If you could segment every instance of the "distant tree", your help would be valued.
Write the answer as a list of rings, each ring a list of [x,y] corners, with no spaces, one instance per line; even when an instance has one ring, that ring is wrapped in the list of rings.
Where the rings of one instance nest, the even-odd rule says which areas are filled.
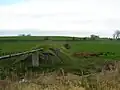
[[[70,45],[67,43],[65,45],[64,43],[64,47],[67,49],[70,49]]]
[[[43,38],[45,39],[43,40],[49,40],[49,37],[47,36]]]
[[[17,36],[25,36],[25,34],[20,34]]]
[[[26,35],[29,36],[31,36],[31,34]]]
[[[116,30],[113,35],[113,38],[116,39],[120,38],[120,30]]]
[[[109,38],[109,40],[114,40],[111,38]]]
[[[99,38],[99,36],[91,34],[93,35],[90,36],[92,40],[95,40]]]
[[[74,37],[72,37],[73,42],[76,38]]]
[[[87,37],[84,37],[83,40],[87,40]]]
[[[79,38],[79,40],[83,40],[83,38]]]

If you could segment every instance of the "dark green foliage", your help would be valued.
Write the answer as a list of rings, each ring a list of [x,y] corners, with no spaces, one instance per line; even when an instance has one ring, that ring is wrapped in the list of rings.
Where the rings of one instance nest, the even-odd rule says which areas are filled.
[[[120,38],[117,38],[117,40],[120,40]]]
[[[91,35],[91,39],[90,37],[91,40],[95,40],[99,39],[99,36],[95,35]]]
[[[70,49],[71,48],[69,44],[67,43],[65,45],[64,43],[64,47],[67,49]]]
[[[73,41],[77,39],[75,38],[74,36],[72,39]]]
[[[46,36],[45,38],[44,36],[44,40],[49,40],[50,37]]]
[[[110,38],[108,39],[112,41],[114,39]]]
[[[85,38],[84,36],[83,40],[87,40],[86,36]]]

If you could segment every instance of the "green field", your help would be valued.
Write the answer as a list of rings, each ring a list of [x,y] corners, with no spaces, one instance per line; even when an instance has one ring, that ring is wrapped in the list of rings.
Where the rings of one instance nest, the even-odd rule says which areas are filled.
[[[0,45],[1,53],[5,53],[5,52],[9,53],[9,52],[13,53],[20,52],[32,49],[33,48],[38,45],[47,44],[59,44],[57,45],[62,44],[68,43],[72,46],[71,47],[70,51],[73,52],[85,52],[83,51],[90,52],[112,52],[116,53],[116,56],[119,56],[120,54],[120,42],[118,41],[101,40],[99,41],[80,41],[82,40],[76,41],[68,41],[73,39],[69,37],[51,37],[50,40],[46,41],[43,40],[43,37],[35,36],[32,37],[9,37],[11,38],[7,37],[0,37]],[[15,39],[19,41],[10,41],[12,40]],[[21,40],[25,40],[26,41],[21,41]],[[41,41],[36,41],[36,40],[40,40]],[[10,40],[9,42],[7,41]],[[33,41],[28,41],[31,40]],[[54,41],[55,40],[57,41]],[[61,40],[63,41],[60,41]]]
[[[24,36],[17,36],[19,37],[15,36],[13,37],[0,37],[0,45],[1,53],[5,53],[5,54],[9,53],[13,53],[20,52],[32,49],[33,48],[37,45],[45,44],[46,43],[47,44],[52,42],[50,41],[44,41],[44,37],[42,36],[34,36],[30,37],[32,36],[28,36],[22,37]],[[50,40],[56,40],[54,41],[59,40],[59,41],[62,40],[72,40],[72,38],[70,37],[62,37],[56,36],[58,37],[49,37]],[[55,43],[57,42],[53,42],[51,43]]]
[[[20,41],[18,40],[25,41],[33,41],[31,40],[35,41],[39,41],[44,40],[44,37],[47,37],[45,36],[11,36],[7,37],[0,37],[0,41]],[[72,38],[70,37],[66,37],[56,36],[46,36],[48,37],[50,38],[48,39],[55,40],[72,40]]]
[[[41,65],[40,69],[41,68],[57,68],[61,68],[61,67],[69,71],[77,72],[84,71],[86,73],[90,73],[98,71],[102,68],[105,61],[110,60],[110,61],[119,60],[120,56],[120,42],[116,40],[111,40],[113,41],[107,40],[82,40],[72,41],[72,38],[68,37],[53,37],[49,40],[44,40],[44,38],[43,37],[39,37],[35,36],[37,37],[9,37],[1,37],[0,39],[0,43],[1,55],[4,55],[1,53],[7,53],[5,54],[20,52],[28,50],[30,50],[35,47],[37,46],[53,44],[54,45],[61,45],[61,46],[66,43],[68,43],[69,44],[71,48],[68,51],[68,57],[69,57],[73,60],[67,61],[69,60],[65,60],[63,64],[49,65]],[[109,52],[113,52],[116,54],[112,56],[91,57],[87,58],[81,57],[73,57],[72,54],[76,52]],[[13,63],[9,60],[10,61],[0,61],[0,65],[2,65],[9,66],[11,62],[11,64]],[[14,39],[18,40],[16,41],[12,40]],[[67,58],[63,57],[61,58],[65,59]],[[16,58],[15,60],[19,59],[20,58]],[[14,59],[11,60],[14,62]]]

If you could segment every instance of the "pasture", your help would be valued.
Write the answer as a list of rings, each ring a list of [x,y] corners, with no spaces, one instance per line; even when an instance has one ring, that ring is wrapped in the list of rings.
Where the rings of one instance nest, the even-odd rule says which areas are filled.
[[[115,55],[111,55],[98,57],[90,57],[86,59],[98,60],[96,59],[100,60],[98,59],[105,60],[103,59],[112,60],[119,60],[120,56],[120,42],[115,40],[112,41],[108,40],[78,40],[73,41],[72,38],[73,37],[58,37],[60,36],[53,37],[49,37],[50,40],[44,40],[44,37],[43,36],[39,37],[41,36],[20,36],[18,37],[0,37],[0,47],[1,51],[0,53],[1,57],[3,55],[14,53],[21,52],[25,51],[30,50],[33,48],[37,46],[44,45],[53,44],[54,46],[54,44],[59,46],[64,44],[67,43],[69,44],[71,48],[68,51],[70,52],[69,55],[71,57],[73,53],[80,52],[92,53],[103,52],[111,52],[115,53]],[[73,61],[77,59],[78,60],[80,61],[87,58],[79,57],[73,57],[74,59]],[[17,41],[14,41],[15,40]]]
[[[70,49],[68,49],[62,54],[66,54],[61,56],[60,60],[61,58],[63,61],[63,63],[52,64],[40,64],[40,67],[36,68],[37,70],[41,72],[42,71],[54,71],[59,69],[62,68],[67,72],[73,73],[79,75],[85,74],[84,75],[88,74],[101,72],[102,69],[106,61],[110,61],[110,62],[118,60],[120,60],[120,42],[116,40],[79,40],[72,40],[72,38],[70,37],[50,37],[49,40],[44,40],[44,37],[40,37],[34,36],[33,39],[31,35],[31,37],[26,36],[24,37],[2,37],[0,38],[0,42],[1,56],[4,55],[14,53],[21,52],[25,51],[30,50],[36,47],[48,45],[56,45],[58,48],[62,46],[67,43],[70,45]],[[85,57],[81,56],[77,57],[73,56],[74,53],[83,53],[83,52],[88,54],[89,53],[109,52],[111,52],[115,54],[113,55],[102,55],[97,57],[91,56]],[[12,64],[17,60],[22,60],[22,57],[18,57],[20,58],[14,58],[7,60],[0,61],[0,67],[4,67],[11,68]],[[25,61],[25,64],[26,68],[29,63],[29,61]],[[21,70],[19,70],[24,68],[25,67],[21,68],[21,67],[17,69],[20,73]],[[18,63],[16,66],[17,67]],[[65,56],[66,55],[68,56]]]
[[[73,42],[72,37],[61,37],[55,36],[57,37],[52,37],[48,38],[51,40],[44,40],[44,39],[43,35],[42,37],[38,36],[26,36],[24,37],[0,37],[0,54],[4,53],[7,54],[20,52],[29,50],[39,45],[47,44],[51,44],[62,45],[66,43],[70,44],[71,48],[68,50],[72,53],[77,52],[114,52],[115,54],[114,56],[110,56],[110,58],[114,58],[114,59],[118,58],[119,59],[120,52],[119,48],[120,50],[119,44],[120,46],[120,42],[118,41],[112,40],[114,41],[106,40],[80,40],[74,41]]]

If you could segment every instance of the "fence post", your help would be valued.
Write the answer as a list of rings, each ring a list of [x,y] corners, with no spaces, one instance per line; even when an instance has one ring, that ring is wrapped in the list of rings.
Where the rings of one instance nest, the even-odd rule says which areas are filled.
[[[39,65],[39,52],[37,51],[33,53],[32,54],[32,63],[33,67],[38,67]]]

